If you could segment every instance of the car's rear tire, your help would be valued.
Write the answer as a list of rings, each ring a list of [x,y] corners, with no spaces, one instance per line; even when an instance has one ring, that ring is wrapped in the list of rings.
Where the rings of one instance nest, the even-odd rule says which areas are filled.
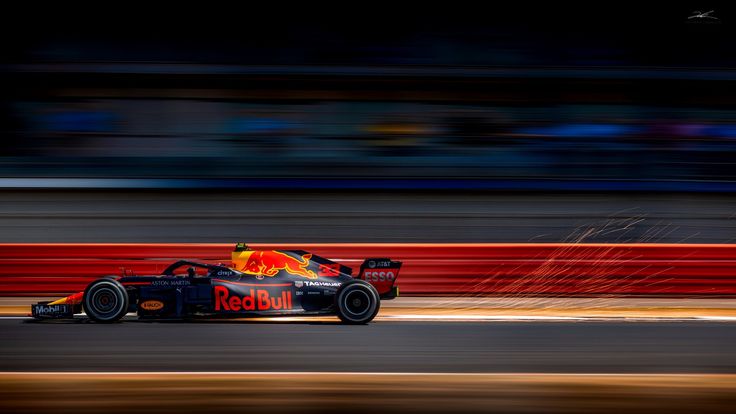
[[[374,319],[380,308],[380,298],[375,288],[367,282],[356,279],[342,285],[336,293],[336,303],[337,315],[343,323],[352,324],[365,324]]]
[[[118,321],[127,313],[129,304],[129,297],[124,287],[117,281],[113,279],[99,279],[89,284],[85,290],[83,298],[83,305],[85,312],[89,318],[97,322],[110,323]]]

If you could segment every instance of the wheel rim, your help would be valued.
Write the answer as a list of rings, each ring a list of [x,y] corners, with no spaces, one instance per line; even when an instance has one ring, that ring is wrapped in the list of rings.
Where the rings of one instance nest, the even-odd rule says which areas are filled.
[[[371,301],[369,295],[365,292],[361,290],[354,290],[347,293],[343,301],[345,311],[353,315],[357,316],[361,316],[368,312],[371,306]]]
[[[95,291],[92,296],[92,300],[90,302],[92,309],[95,313],[102,315],[107,315],[115,312],[118,306],[118,299],[114,291],[110,288],[106,287],[102,287]]]

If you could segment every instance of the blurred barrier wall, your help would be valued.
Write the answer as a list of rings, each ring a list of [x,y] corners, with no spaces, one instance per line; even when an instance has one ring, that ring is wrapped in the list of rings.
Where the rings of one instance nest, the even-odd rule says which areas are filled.
[[[536,295],[540,296],[631,295],[677,295],[700,296],[736,295],[736,244],[472,244],[382,244],[253,244],[252,249],[303,249],[353,267],[355,274],[363,259],[369,257],[388,257],[405,262],[398,280],[402,295]],[[211,263],[228,263],[233,244],[0,244],[0,296],[59,295],[83,290],[87,282],[104,275],[120,275],[123,268],[137,275],[159,273],[175,259],[197,259]]]

